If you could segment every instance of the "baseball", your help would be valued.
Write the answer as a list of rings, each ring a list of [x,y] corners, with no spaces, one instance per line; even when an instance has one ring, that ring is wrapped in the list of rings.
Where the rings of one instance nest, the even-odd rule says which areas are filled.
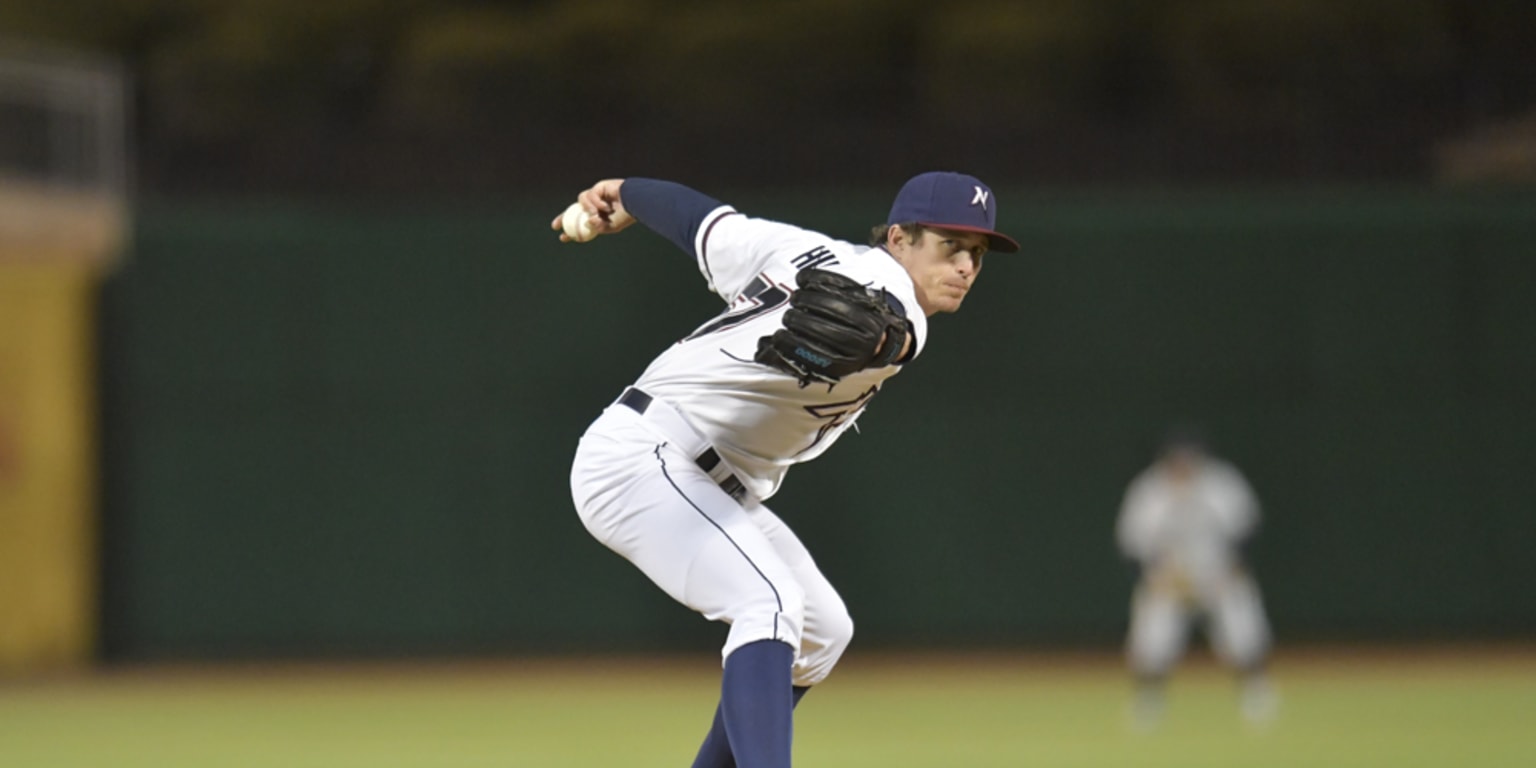
[[[562,225],[565,235],[575,242],[586,242],[596,237],[598,233],[592,228],[590,218],[579,202],[570,205],[565,211],[562,217]]]

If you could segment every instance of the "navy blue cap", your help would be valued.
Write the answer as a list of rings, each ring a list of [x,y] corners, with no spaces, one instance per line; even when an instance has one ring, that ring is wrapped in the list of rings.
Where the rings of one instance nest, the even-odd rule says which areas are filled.
[[[1017,241],[996,231],[996,198],[989,187],[973,176],[951,172],[929,172],[913,177],[898,191],[886,225],[914,222],[931,227],[984,234],[989,239],[989,250],[1011,253],[1021,250]]]

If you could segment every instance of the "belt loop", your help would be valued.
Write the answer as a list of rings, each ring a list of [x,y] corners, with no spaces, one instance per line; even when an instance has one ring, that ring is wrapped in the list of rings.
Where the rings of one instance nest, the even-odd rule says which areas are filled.
[[[644,415],[651,403],[653,398],[645,392],[633,387],[627,387],[618,400],[619,403],[628,407],[640,414]]]

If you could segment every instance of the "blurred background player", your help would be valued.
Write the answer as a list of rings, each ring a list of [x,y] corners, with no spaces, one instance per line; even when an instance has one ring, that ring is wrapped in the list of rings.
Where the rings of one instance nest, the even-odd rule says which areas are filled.
[[[1231,464],[1213,455],[1199,430],[1179,427],[1166,435],[1153,464],[1136,476],[1128,488],[1118,516],[1116,535],[1121,552],[1139,565],[1140,575],[1132,599],[1126,654],[1137,685],[1133,713],[1139,726],[1153,725],[1161,718],[1168,675],[1184,654],[1193,625],[1200,621],[1216,657],[1238,675],[1241,714],[1252,722],[1271,720],[1278,702],[1264,670],[1271,645],[1270,629],[1257,585],[1244,563],[1240,546],[1253,535],[1260,519],[1256,496],[1242,474]]]

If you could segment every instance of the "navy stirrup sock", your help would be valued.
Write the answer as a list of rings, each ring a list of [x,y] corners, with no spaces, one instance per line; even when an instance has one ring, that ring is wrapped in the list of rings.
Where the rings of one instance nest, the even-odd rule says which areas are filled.
[[[712,725],[692,764],[692,768],[736,768],[736,764],[732,755],[728,737],[725,730],[721,708],[717,706]]]
[[[694,768],[789,768],[792,736],[792,710],[810,688],[790,686],[790,668],[794,656],[792,647],[779,641],[766,640],[751,643],[738,649],[727,658],[723,674],[721,700],[710,730],[693,763]]]
[[[720,708],[717,707],[711,727],[692,764],[692,768],[738,768],[732,752]],[[793,704],[797,706],[800,700],[810,689],[809,687],[794,687],[793,692]]]
[[[738,768],[791,768],[792,696],[791,671],[794,654],[793,647],[774,639],[750,643],[734,651],[726,660],[722,677],[721,713]]]
[[[731,749],[720,708],[717,706],[712,725],[693,763],[691,768],[737,768]],[[807,686],[797,686],[792,689],[792,705],[796,706],[811,688]]]

